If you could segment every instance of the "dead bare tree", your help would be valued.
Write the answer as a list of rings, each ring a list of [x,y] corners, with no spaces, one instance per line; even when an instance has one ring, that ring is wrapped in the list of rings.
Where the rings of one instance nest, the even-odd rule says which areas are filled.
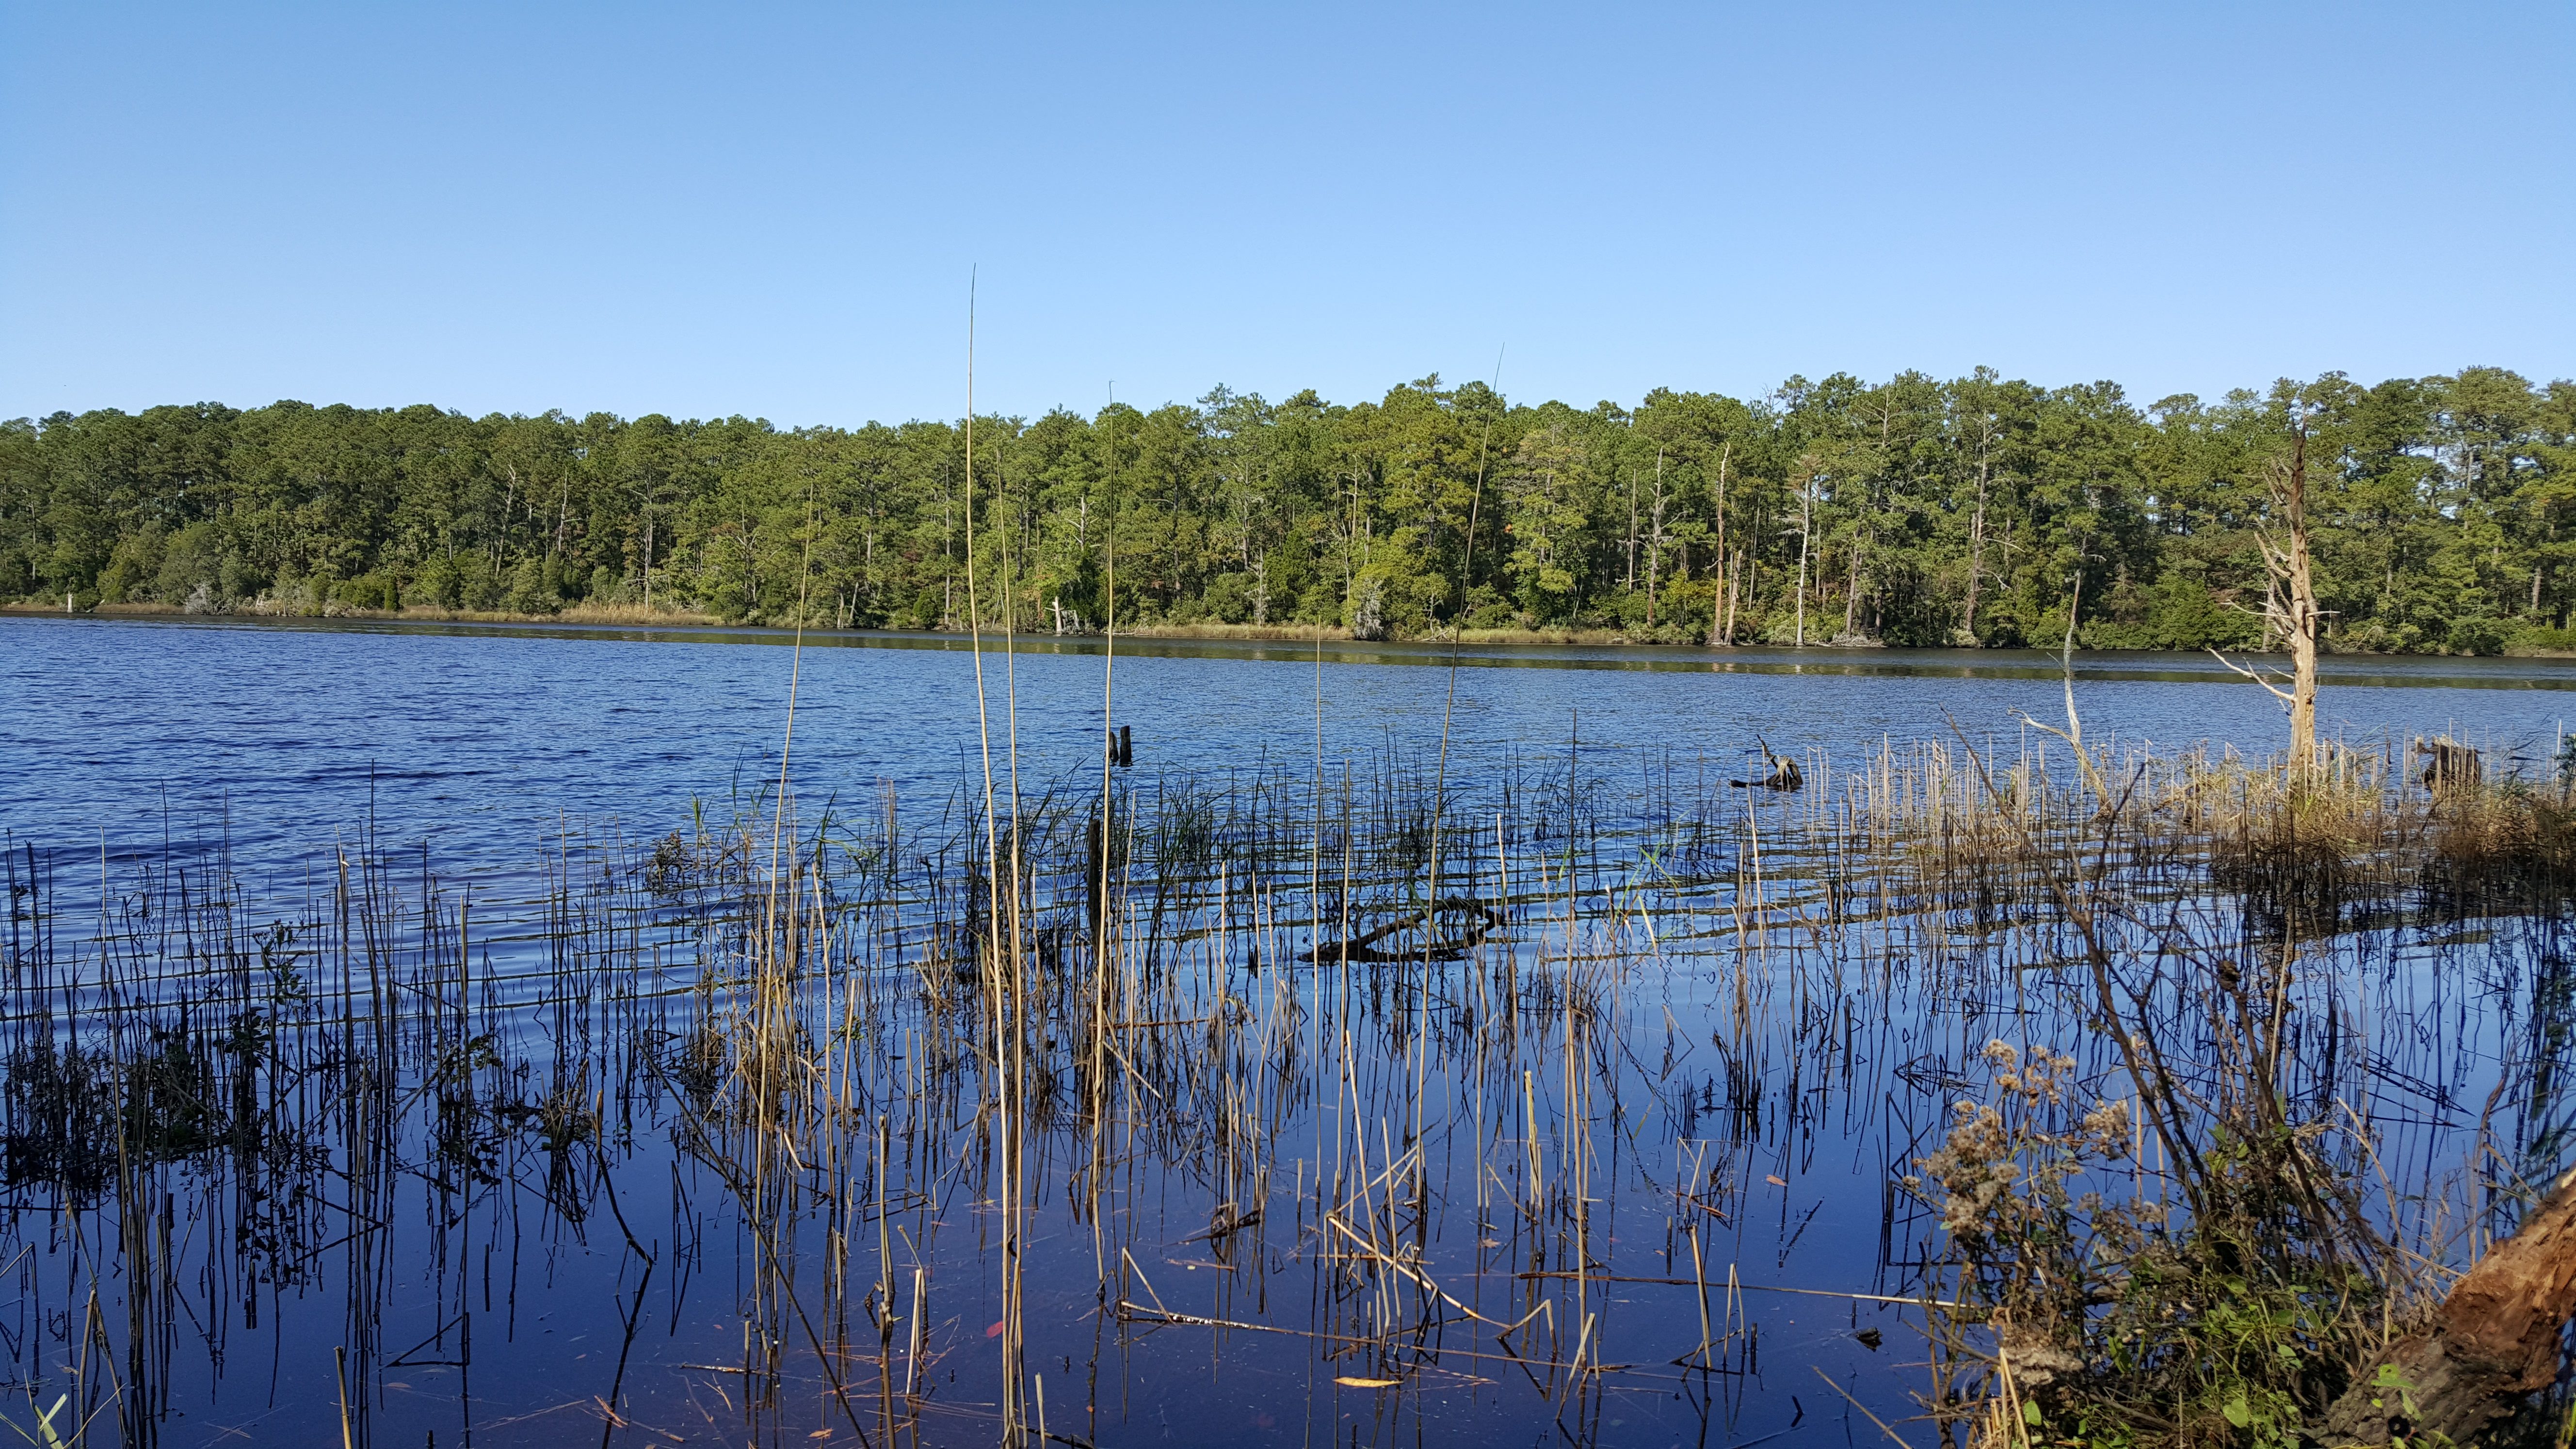
[[[2256,682],[2289,707],[2291,720],[2291,768],[2305,770],[2316,762],[2315,712],[2318,648],[2322,617],[2314,586],[2305,513],[2307,413],[2304,402],[2292,407],[2292,453],[2285,463],[2276,460],[2266,472],[2276,532],[2257,536],[2270,584],[2263,610],[2268,632],[2285,640],[2293,662],[2287,691],[2271,677],[2210,650],[2228,668]]]

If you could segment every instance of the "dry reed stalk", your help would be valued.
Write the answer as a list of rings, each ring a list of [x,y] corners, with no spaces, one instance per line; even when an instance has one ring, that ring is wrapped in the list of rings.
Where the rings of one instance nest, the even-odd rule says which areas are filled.
[[[342,852],[312,908],[346,962],[299,1020],[354,1048],[336,1057],[368,1071],[460,1051],[495,1029],[502,997],[535,991],[552,1043],[547,1112],[577,1173],[638,1255],[657,1234],[615,1181],[611,1102],[632,1123],[663,1092],[687,1111],[688,1171],[720,1178],[747,1220],[758,1291],[746,1300],[742,1369],[773,1386],[745,1412],[776,1416],[804,1309],[792,1278],[824,1243],[826,1311],[811,1325],[818,1361],[847,1362],[833,1308],[879,1313],[881,1408],[892,1416],[892,1327],[901,1324],[907,1391],[933,1347],[919,1298],[933,1264],[974,1250],[929,1240],[940,1194],[1018,1202],[1013,1233],[1034,1232],[1032,1185],[1052,1159],[1079,1177],[1109,1303],[1157,1238],[1129,1203],[1180,1173],[1210,1210],[1220,1294],[1250,1280],[1259,1226],[1235,1226],[1265,1205],[1330,1249],[1316,1253],[1318,1320],[1353,1354],[1429,1362],[1443,1325],[1503,1327],[1582,1386],[1628,1372],[1609,1362],[1602,1294],[1635,1273],[1635,1204],[1619,1202],[1631,1142],[1656,1175],[1691,1160],[1696,1193],[1663,1199],[1689,1218],[1693,1273],[1660,1279],[1701,1305],[1697,1338],[1621,1311],[1630,1357],[1692,1360],[1692,1373],[1734,1372],[1753,1327],[1732,1265],[1724,1324],[1711,1306],[1701,1224],[1733,1207],[1706,1172],[1757,1173],[1746,1145],[1774,1134],[1809,1092],[1944,1103],[1954,1088],[1875,1078],[1905,1059],[1869,1041],[1879,1010],[1902,1017],[1922,1002],[1944,1030],[1987,1009],[2083,1040],[2083,1012],[2052,985],[2065,931],[2031,856],[1983,846],[1998,830],[2022,831],[2079,888],[2139,893],[2096,915],[2116,950],[2170,939],[2177,960],[2209,962],[2213,922],[2203,863],[2227,830],[2380,832],[2370,850],[2430,859],[2439,818],[2370,759],[2331,762],[2306,792],[2209,760],[2147,764],[2138,810],[2165,810],[2154,827],[2105,852],[2087,829],[2090,789],[2067,787],[2068,761],[1998,760],[1991,778],[2006,799],[1982,812],[1962,808],[1964,752],[1891,748],[1838,774],[1820,762],[1809,799],[1757,807],[1720,826],[1694,874],[1622,875],[1611,835],[1568,805],[1543,836],[1511,801],[1494,811],[1493,869],[1507,926],[1453,974],[1407,944],[1393,963],[1311,951],[1302,961],[1294,933],[1349,942],[1418,901],[1407,882],[1433,878],[1420,852],[1388,843],[1432,818],[1399,770],[1346,772],[1335,801],[1316,772],[1311,805],[1213,853],[1165,854],[1186,801],[1140,791],[1088,826],[1003,805],[970,784],[954,798],[943,836],[909,831],[929,874],[888,884],[879,867],[828,863],[795,805],[759,799],[758,819],[701,832],[667,907],[704,934],[623,936],[614,970],[576,963],[570,942],[535,976],[513,977],[506,898],[423,891],[417,922],[438,946],[398,969],[385,956],[388,871],[363,851]],[[2258,949],[2226,958],[2248,984],[2211,1037],[2218,1057],[2258,1073],[2307,1070],[2285,981],[2339,982],[2331,938],[2254,927]],[[2363,1168],[2430,1233],[2499,1230],[2466,1204],[2470,1183],[2432,1177],[2422,1149],[2376,1151]],[[119,1216],[95,1219],[101,1255],[156,1281],[175,1276],[140,1155],[111,1172]],[[133,1305],[97,1317],[134,1415],[151,1412],[166,1371],[132,1347],[186,1315]],[[1640,1058],[1650,1031],[1684,1042],[1713,1029],[1720,1058],[1683,1068],[1749,1113],[1692,1131],[1696,1084],[1662,1079]],[[2380,991],[2348,1002],[2339,1032],[2395,1052],[2407,1015],[2438,1008]],[[1509,1213],[1508,1269],[1425,1257],[1429,1237]],[[2189,1171],[2137,1110],[2123,1192],[2152,1197]],[[617,1031],[594,1021],[593,987],[631,969],[636,987],[598,987],[599,1010],[630,1023],[671,1023],[668,1050],[618,1070]],[[627,932],[570,896],[575,856],[555,848],[548,933]],[[155,948],[114,944],[116,1000],[138,1003],[176,976]],[[448,1084],[455,1114],[505,1106],[513,1046]],[[150,1042],[129,1005],[63,1029],[129,1063]],[[1476,831],[1444,828],[1439,878],[1480,894]],[[1697,1023],[1631,1010],[1701,971],[1712,990]],[[46,1275],[46,1308],[81,1324],[86,1270]],[[2371,890],[2407,890],[2410,866],[2358,854],[2345,868]],[[660,1005],[641,984],[659,978],[662,948],[702,964]],[[879,1263],[854,1283],[836,1262],[875,1216]],[[892,1249],[899,1222],[915,1265],[915,1302],[900,1318]],[[1101,841],[1100,910],[1072,890],[1091,840]],[[2455,796],[2440,808],[2471,823],[2524,807]],[[1998,903],[1966,925],[1905,898]],[[710,1033],[717,1068],[704,1090],[682,1085]],[[1514,901],[1514,849],[1536,864],[1527,901]],[[402,1042],[366,1050],[373,1024],[399,1020]],[[1535,1117],[1535,1076],[1551,1074],[1552,1121]],[[372,1088],[340,1099],[366,1113],[393,1110]],[[1065,1072],[1067,1115],[1051,1116],[1048,1076]],[[1267,989],[1237,990],[1233,971],[1271,973]],[[1489,1285],[1514,1296],[1489,1318],[1478,1295]],[[121,920],[102,923],[100,941],[140,941]],[[2319,1080],[2366,1083],[2347,1060]],[[2381,1109],[2356,1095],[2350,1115],[2375,1122]],[[896,838],[896,823],[869,832],[871,849]]]

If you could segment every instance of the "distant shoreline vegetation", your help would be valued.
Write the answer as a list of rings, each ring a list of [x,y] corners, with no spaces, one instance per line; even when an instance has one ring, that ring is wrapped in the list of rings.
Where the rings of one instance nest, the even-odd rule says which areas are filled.
[[[1485,386],[1423,378],[1356,406],[1213,391],[1194,404],[974,419],[971,496],[964,428],[947,422],[783,429],[761,420],[465,415],[433,408],[167,406],[0,423],[0,601],[53,611],[520,617],[961,630],[969,625],[969,562],[981,621],[1038,634],[1099,633],[1113,597],[1120,631],[1254,635],[1324,629],[1358,638],[1591,639],[1645,643],[2055,647],[2068,629],[2085,648],[2265,648],[2263,541],[2276,530],[2272,487],[2296,415],[2308,418],[2309,512],[2329,648],[2475,654],[2576,649],[2576,384],[2479,368],[2364,386],[2339,376],[2137,406],[2113,383],[2048,388],[1996,376],[1801,379],[1754,400],[1657,389],[1636,406],[1511,405]]]

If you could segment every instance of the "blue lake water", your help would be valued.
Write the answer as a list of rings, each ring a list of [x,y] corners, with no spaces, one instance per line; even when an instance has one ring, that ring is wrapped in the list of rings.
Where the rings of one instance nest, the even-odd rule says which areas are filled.
[[[250,860],[319,851],[375,822],[381,839],[431,841],[440,859],[498,864],[540,844],[565,816],[654,835],[685,821],[691,803],[755,793],[776,775],[792,670],[800,670],[791,774],[805,798],[873,796],[882,778],[907,795],[953,788],[978,742],[974,657],[956,636],[809,636],[801,653],[778,632],[149,621],[0,617],[0,822],[20,841],[140,849],[222,817],[235,850]],[[1146,771],[1312,763],[1335,763],[1392,749],[1437,753],[1446,720],[1453,778],[1472,784],[1506,758],[1581,747],[1599,768],[1619,753],[1697,759],[1737,770],[1759,736],[1783,751],[1817,747],[1841,757],[1959,730],[2017,749],[2016,710],[2064,722],[2056,658],[2031,652],[1473,648],[1460,652],[1452,707],[1450,652],[1438,647],[1335,644],[1310,646],[1121,641],[1113,704]],[[2576,699],[2576,661],[2371,657],[2326,660],[2320,731],[2362,746],[2453,730],[2540,769]],[[2272,752],[2286,735],[2278,704],[2204,655],[2079,655],[2076,697],[2090,737]],[[1013,657],[1023,776],[1042,780],[1094,764],[1103,706],[1101,647],[1040,640]],[[986,702],[996,741],[1007,742],[1004,657],[985,659]]]
[[[1110,1140],[1090,1137],[1059,1099],[1030,1152],[1025,1362],[1082,1442],[1743,1444],[1879,1438],[1854,1407],[1905,1420],[1923,1386],[1923,1342],[1906,1326],[1915,1244],[1888,1183],[1933,1142],[1991,1038],[2056,1039],[2084,1055],[2088,1088],[2117,1090],[2082,992],[2049,977],[2043,929],[1975,972],[1942,961],[1993,925],[1835,914],[1793,881],[1748,887],[1741,864],[1667,887],[1617,861],[1587,867],[1583,924],[1546,851],[1518,835],[1467,886],[1515,914],[1474,968],[1314,970],[1290,882],[1247,901],[1241,877],[1165,918],[1148,881],[1157,956],[1121,1029],[1146,1061]],[[575,986],[523,1011],[472,979],[510,913],[493,908],[466,963],[393,951],[385,1034],[324,991],[289,1070],[253,1085],[318,1103],[313,1151],[266,1162],[231,1140],[163,1162],[162,1260],[190,1266],[162,1309],[159,1443],[335,1442],[346,1392],[360,1444],[849,1442],[908,1386],[901,1443],[993,1443],[1002,1348],[985,1089],[953,1059],[934,1082],[923,1044],[957,1019],[956,980],[899,929],[866,982],[890,1035],[836,1038],[829,977],[801,1003],[866,1104],[837,1164],[799,1162],[781,1181],[865,1179],[871,1112],[892,1153],[872,1211],[795,1210],[784,1221],[822,1332],[744,1271],[760,1254],[721,1155],[688,1144],[693,1118],[666,1078],[691,1020],[687,991]],[[792,779],[799,799],[935,809],[981,767],[975,656],[954,636],[791,636],[769,632],[0,617],[0,826],[18,855],[52,853],[55,911],[80,921],[99,878],[130,903],[166,851],[221,844],[237,873],[330,934],[334,848],[361,838],[425,858],[416,898],[404,869],[379,873],[395,909],[463,941],[467,911],[426,870],[525,903],[564,823],[641,842],[756,797],[776,779],[795,674]],[[1134,786],[1413,763],[1478,796],[1573,752],[1617,813],[1650,814],[1649,777],[1741,774],[1756,743],[1845,760],[1956,731],[2007,755],[2064,714],[2057,659],[2035,653],[1418,647],[1121,641],[1109,718],[1135,732]],[[2377,926],[2316,988],[2357,993],[2394,1122],[2433,1121],[2483,1093],[2535,943],[2403,924]],[[2325,668],[2323,732],[2374,750],[2445,732],[2485,746],[2502,769],[2550,770],[2576,662],[2336,657]],[[2207,657],[2081,655],[2074,689],[2089,738],[2272,753],[2286,733],[2278,704]],[[48,1400],[84,1350],[82,1293],[125,1291],[83,1254],[125,1221],[94,1200],[83,1218],[15,1179],[0,1242],[23,1293],[0,1313],[0,1357]],[[1098,782],[1103,648],[1043,639],[983,663],[997,774],[1014,736],[1027,791]],[[382,1182],[338,1129],[354,1041],[408,1054]],[[1699,1250],[1749,1291],[1716,1311],[1724,1373],[1674,1367],[1702,1332],[1688,1282]],[[1586,976],[1603,1050],[1555,1054],[1550,971]],[[924,1342],[880,1350],[866,1287],[929,1283]],[[1400,1300],[1439,1322],[1393,1362],[1348,1352]],[[1055,1055],[1090,986],[1069,991],[1034,1050],[1069,1081],[1085,1063]],[[618,1120],[586,1146],[534,1112],[540,1098]],[[1552,1294],[1544,1336],[1499,1353],[1493,1327]],[[688,984],[683,936],[635,931],[629,945]],[[751,1406],[754,1322],[786,1388]],[[2458,1151],[2438,1134],[2405,1139],[2427,1183]],[[1212,1205],[1270,1215],[1220,1249]],[[1536,1002],[1529,1035],[1494,1026],[1495,1000]],[[1394,1184],[1413,1132],[1422,1200],[1399,1204]],[[1798,806],[1715,792],[1775,828]],[[1402,1218],[1416,1259],[1378,1274]],[[20,962],[11,1023],[42,1008]],[[527,959],[549,971],[543,931],[520,921]],[[1211,1122],[1255,1144],[1210,1150]]]

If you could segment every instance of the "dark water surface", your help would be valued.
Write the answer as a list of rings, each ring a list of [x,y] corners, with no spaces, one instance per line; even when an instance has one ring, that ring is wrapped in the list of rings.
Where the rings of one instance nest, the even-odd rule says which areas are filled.
[[[628,854],[571,913],[564,834],[641,843],[758,802],[775,781],[793,668],[795,810],[848,812],[854,862],[883,803],[936,816],[978,767],[974,661],[959,638],[702,631],[0,617],[0,828],[47,893],[12,900],[7,1214],[0,1418],[17,1425],[66,1392],[89,1411],[90,1442],[444,1444],[997,1443],[1004,1368],[991,1089],[976,1078],[973,971],[918,896],[852,909],[797,1005],[847,1119],[801,1140],[820,1158],[758,1167],[810,1201],[756,1212],[690,1103],[687,1041],[722,1015],[746,957],[735,936],[685,930]],[[1295,899],[1307,872],[1130,884],[1139,949],[1106,1051],[1130,1051],[1115,1131],[1081,1125],[1084,883],[1060,871],[1029,890],[1055,1011],[1039,1033],[1023,1263],[1025,1356],[1067,1444],[1885,1443],[1862,1405],[1922,1445],[1926,1347],[1911,1318],[1926,1224],[1890,1187],[1981,1081],[1988,1040],[2056,1041],[2106,1095],[2118,1081],[2044,920],[1953,917],[1849,884],[1796,847],[1831,811],[1723,789],[1756,741],[1847,762],[1957,730],[2009,761],[2025,748],[2016,710],[2063,721],[2056,659],[2035,653],[1515,648],[1437,647],[1121,643],[1113,719],[1134,730],[1138,799],[1231,801],[1350,768],[1353,797],[1438,767],[1484,831],[1443,889],[1495,904],[1493,937],[1457,964],[1317,969],[1300,955],[1401,915],[1400,888]],[[2357,1049],[2329,1070],[2377,1076],[2357,1110],[2437,1127],[2387,1143],[2388,1171],[2432,1193],[2499,1066],[2555,924],[2437,929],[2395,916],[2352,930],[2301,979]],[[2327,662],[2323,731],[2376,750],[2451,731],[2532,772],[2549,769],[2576,663],[2337,657]],[[2082,655],[2075,690],[2089,737],[2270,754],[2285,729],[2274,701],[2206,657]],[[1099,645],[1043,640],[984,669],[997,747],[1015,691],[1027,794],[1096,788],[1102,697]],[[58,1042],[185,1074],[291,1015],[299,1043],[220,1085],[230,1117],[176,1126],[65,1106]],[[173,982],[194,1017],[156,1016],[107,982],[217,916],[244,926],[235,979]],[[1700,1274],[1747,1290],[1713,1310],[1719,1369],[1675,1367],[1700,1341]],[[351,920],[368,912],[417,936],[387,948]],[[927,1293],[921,1350],[909,1347],[913,1272]],[[1579,863],[1566,820],[1599,816]],[[1495,1323],[1546,1316],[1504,1346]]]

